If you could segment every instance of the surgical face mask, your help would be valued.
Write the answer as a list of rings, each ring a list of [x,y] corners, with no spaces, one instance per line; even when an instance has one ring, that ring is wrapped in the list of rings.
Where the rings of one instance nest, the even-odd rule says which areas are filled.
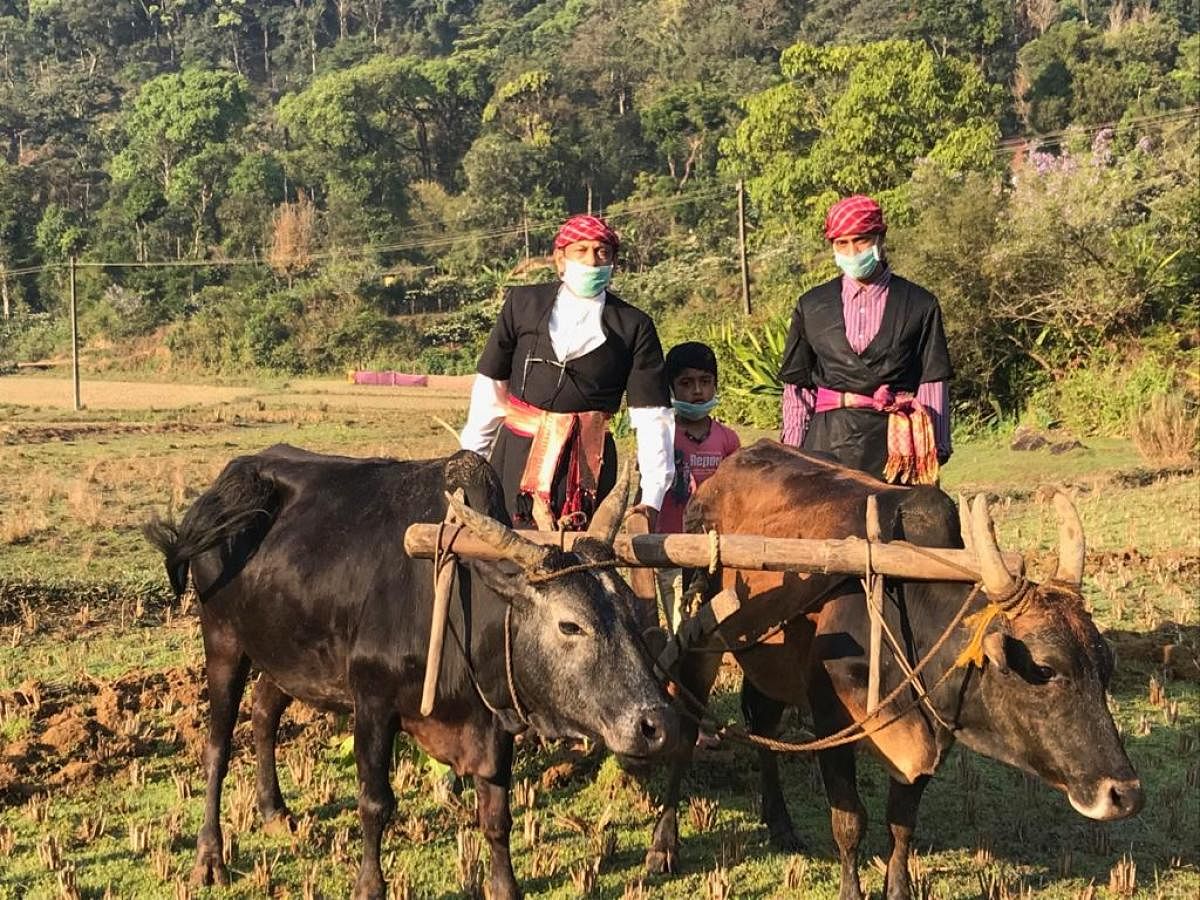
[[[845,274],[857,280],[863,280],[869,277],[876,269],[882,259],[878,245],[874,244],[857,254],[846,255],[835,252],[834,257],[837,264]]]
[[[693,403],[676,399],[671,400],[673,407],[677,414],[686,420],[693,421],[699,420],[710,414],[717,405],[719,399],[716,395],[704,403]]]
[[[593,267],[577,261],[568,259],[561,277],[563,282],[576,296],[586,298],[595,297],[605,290],[611,279],[613,269],[612,265],[597,266]]]

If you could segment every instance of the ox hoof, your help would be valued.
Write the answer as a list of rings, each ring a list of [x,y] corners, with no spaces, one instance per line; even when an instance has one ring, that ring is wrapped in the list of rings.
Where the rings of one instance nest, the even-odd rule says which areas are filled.
[[[806,844],[790,828],[785,831],[771,833],[769,839],[771,847],[778,852],[792,854],[801,853],[807,849]]]
[[[229,886],[230,878],[227,868],[219,859],[205,858],[197,860],[192,870],[190,877],[191,884],[196,887],[223,886]]]
[[[385,900],[386,894],[386,890],[382,881],[369,884],[356,884],[351,896],[351,900]]]
[[[364,865],[357,879],[351,895],[351,900],[386,900],[386,888],[381,869],[377,866]]]
[[[645,869],[647,874],[654,875],[675,874],[678,870],[678,851],[652,849],[647,852],[645,859]]]
[[[296,820],[289,811],[284,810],[271,816],[264,821],[262,829],[266,835],[288,837],[295,833],[297,826]]]

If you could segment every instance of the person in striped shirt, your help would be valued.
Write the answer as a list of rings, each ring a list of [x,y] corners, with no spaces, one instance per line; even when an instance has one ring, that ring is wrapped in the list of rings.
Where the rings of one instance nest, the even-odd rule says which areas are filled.
[[[784,385],[782,441],[794,447],[831,454],[837,461],[893,483],[933,483],[952,452],[947,383],[953,375],[938,301],[929,291],[893,273],[887,261],[884,242],[886,227],[880,205],[870,197],[855,195],[836,202],[826,217],[825,232],[842,275],[803,294],[795,308],[779,374]]]

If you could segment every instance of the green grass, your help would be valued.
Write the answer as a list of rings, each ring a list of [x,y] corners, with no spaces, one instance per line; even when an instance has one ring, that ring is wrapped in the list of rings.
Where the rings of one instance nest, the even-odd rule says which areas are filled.
[[[1171,727],[1146,701],[1147,666],[1138,661],[1124,667],[1114,688],[1118,719],[1128,735],[1129,752],[1145,783],[1149,802],[1143,815],[1128,822],[1100,826],[1080,820],[1056,792],[958,748],[926,794],[917,844],[940,897],[978,897],[980,872],[1019,881],[1046,898],[1071,898],[1091,880],[1103,883],[1120,854],[1133,851],[1143,886],[1152,886],[1157,871],[1163,897],[1193,897],[1200,886],[1193,841],[1198,805],[1187,779],[1197,777],[1195,751],[1180,752],[1186,734],[1195,735],[1200,715],[1200,689],[1195,682],[1169,682],[1168,696],[1179,703],[1179,720]],[[110,885],[118,897],[156,897],[169,888],[154,875],[151,856],[156,845],[167,846],[173,878],[189,869],[201,812],[201,775],[191,753],[165,744],[141,759],[146,785],[131,789],[126,771],[89,786],[52,791],[48,823],[34,823],[25,807],[0,813],[0,822],[16,834],[14,854],[0,878],[0,897],[55,897],[54,879],[39,863],[38,846],[49,834],[58,837],[84,888],[98,894]],[[283,791],[298,816],[313,815],[312,832],[306,842],[267,836],[256,829],[238,830],[232,897],[263,896],[252,875],[264,851],[272,859],[275,882],[296,888],[312,872],[328,896],[346,896],[357,856],[353,767],[335,751],[338,721],[323,716],[293,736],[280,750],[285,761],[297,746],[317,760],[313,782],[302,790],[281,761]],[[555,874],[532,878],[533,853],[521,833],[524,810],[515,810],[514,851],[518,873],[530,897],[573,897],[569,872],[592,857],[592,841],[569,828],[564,815],[592,825],[610,805],[618,846],[601,879],[601,896],[620,896],[626,881],[637,878],[652,819],[641,787],[607,759],[595,777],[536,794],[535,810],[543,825],[540,853],[558,853]],[[654,896],[684,898],[700,892],[731,831],[740,834],[745,858],[728,869],[736,896],[777,896],[787,858],[768,849],[754,812],[755,764],[751,752],[737,747],[731,756],[696,765],[687,782],[687,794],[717,801],[716,825],[701,833],[683,812],[684,872],[678,877],[647,882]],[[459,805],[438,805],[427,774],[398,794],[397,826],[390,829],[385,846],[390,873],[407,872],[419,896],[455,896],[456,832],[469,818]],[[802,835],[810,845],[801,897],[835,897],[837,878],[823,797],[812,761],[807,755],[784,762],[786,794]],[[875,824],[864,846],[864,862],[886,851],[880,824],[885,776],[873,762],[861,765],[863,794]],[[153,632],[145,625],[91,639],[94,650],[115,659],[134,659]],[[235,818],[236,797],[252,782],[252,766],[245,724],[239,729],[240,749],[226,786],[225,821]],[[536,782],[558,751],[521,752],[516,778]],[[41,640],[25,648],[37,676],[53,680],[60,669],[41,660],[57,641]],[[176,643],[143,663],[149,669],[186,664],[195,654]],[[105,813],[104,836],[86,843],[77,838],[82,822]],[[128,842],[131,826],[150,827],[149,853],[133,853]],[[416,846],[400,833],[423,821],[431,840]],[[727,690],[716,697],[719,713],[732,717],[737,699]],[[181,802],[173,775],[191,782],[194,796]],[[972,810],[964,800],[966,782],[979,780]],[[867,866],[863,884],[877,891],[882,879]],[[183,638],[187,624],[153,630]],[[1070,876],[1060,875],[1067,847],[1070,851]],[[979,863],[980,847],[988,847],[993,858]],[[148,732],[162,718],[150,710]]]
[[[1137,468],[1144,464],[1129,441],[1115,438],[1088,438],[1085,447],[1055,455],[1044,449],[1033,451],[1015,451],[993,441],[957,445],[942,474],[943,488],[952,493],[958,490],[996,488],[1019,491],[1036,489],[1040,484],[1083,478],[1093,478],[1117,471]]]
[[[1037,487],[1059,482],[1075,492],[1089,541],[1087,596],[1120,661],[1112,690],[1115,712],[1147,791],[1147,809],[1133,821],[1103,825],[1083,821],[1057,793],[1006,768],[957,748],[925,796],[916,844],[937,898],[978,898],[983,876],[1049,899],[1073,900],[1092,881],[1103,889],[1121,854],[1133,854],[1142,896],[1194,898],[1200,895],[1196,834],[1200,831],[1200,683],[1186,653],[1200,653],[1197,476],[1175,475],[1143,485],[1113,477],[1142,465],[1127,442],[1097,441],[1069,454],[1015,453],[992,444],[960,445],[944,474],[946,489],[992,492],[1001,541],[1027,553],[1035,574],[1052,564],[1056,538],[1052,510]],[[346,408],[336,394],[296,401],[286,386],[253,386],[247,400],[188,409],[74,413],[0,405],[0,669],[0,694],[33,679],[49,699],[42,714],[7,704],[0,716],[0,783],[5,778],[5,752],[38,739],[61,709],[84,708],[97,685],[132,675],[196,671],[202,659],[196,619],[172,606],[160,562],[137,528],[155,509],[184,508],[232,456],[282,441],[352,455],[434,456],[452,449],[452,439],[433,418],[461,422],[461,401],[411,410]],[[17,790],[0,810],[0,844],[9,833],[14,848],[0,869],[0,898],[58,898],[58,878],[39,858],[52,835],[86,896],[165,897],[190,869],[202,807],[200,765],[178,729],[178,716],[202,727],[204,703],[167,711],[154,702],[139,710],[141,743],[93,780],[52,787],[48,821],[38,823]],[[835,897],[838,888],[824,792],[808,755],[784,761],[785,790],[800,833],[810,847],[799,864],[769,849],[755,812],[757,775],[754,755],[738,746],[693,767],[685,793],[717,802],[716,825],[701,832],[683,811],[683,874],[646,882],[651,897],[708,897],[705,879],[734,843],[744,858],[727,866],[733,897]],[[255,869],[267,855],[277,896],[299,896],[306,880],[328,897],[347,896],[359,853],[353,765],[339,752],[347,722],[294,709],[285,720],[281,759],[313,758],[315,774],[304,787],[280,764],[284,793],[298,817],[311,816],[305,840],[266,836],[255,827],[238,829],[233,888],[211,896],[264,897]],[[616,898],[638,876],[654,817],[646,789],[608,760],[595,773],[536,793],[543,839],[530,848],[521,830],[526,810],[516,810],[513,848],[518,877],[529,897],[575,897],[570,872],[592,858],[592,838],[573,831],[572,820],[590,827],[610,808],[617,849],[600,874],[599,895]],[[405,872],[417,897],[458,897],[456,832],[467,825],[472,790],[447,805],[436,801],[435,772],[406,744],[399,752],[415,775],[398,792],[398,812],[384,845],[389,876]],[[883,853],[883,770],[864,759],[861,780],[872,823],[863,856],[864,887],[878,892],[882,879],[869,860]],[[253,771],[244,709],[235,765],[227,782],[224,819],[234,818]],[[519,753],[517,779],[536,783],[567,751],[556,747]],[[713,699],[718,716],[737,719],[736,685],[730,680]],[[63,440],[44,431],[83,424],[109,427]],[[800,889],[788,893],[782,886],[788,865],[803,867]],[[131,850],[130,827],[151,829],[146,852]],[[1174,671],[1163,672],[1160,653],[1168,643],[1180,651]],[[50,778],[59,767],[53,754],[39,762],[38,778]],[[1151,705],[1148,688],[1152,676],[1162,684],[1167,700]],[[80,837],[103,814],[105,827],[94,840]],[[140,784],[131,784],[130,763],[137,758]],[[176,781],[189,783],[192,795],[182,799]],[[660,773],[651,776],[650,793],[662,785]]]

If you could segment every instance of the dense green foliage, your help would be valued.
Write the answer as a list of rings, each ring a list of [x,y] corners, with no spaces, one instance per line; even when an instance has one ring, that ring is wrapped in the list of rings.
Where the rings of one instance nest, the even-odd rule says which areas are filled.
[[[964,408],[982,414],[1015,412],[1090,365],[1115,365],[1149,339],[1160,370],[1186,373],[1190,362],[1170,342],[1195,327],[1200,268],[1195,139],[1200,90],[1200,38],[1194,5],[1178,1],[966,0],[789,3],[784,0],[457,0],[397,4],[388,0],[170,0],[166,3],[0,0],[0,283],[11,318],[0,333],[0,359],[26,358],[62,345],[59,318],[65,297],[65,262],[172,262],[174,266],[82,268],[78,279],[86,338],[125,341],[146,335],[171,349],[170,364],[216,370],[329,371],[352,365],[392,365],[439,371],[468,370],[499,287],[526,253],[545,253],[557,219],[570,210],[602,209],[626,237],[620,291],[655,315],[668,342],[729,324],[738,309],[734,180],[746,179],[757,317],[728,331],[727,346],[753,352],[801,289],[831,274],[818,231],[822,212],[837,194],[861,190],[881,195],[893,226],[890,240],[900,268],[937,291],[946,307]],[[758,374],[733,366],[729,394],[749,398]],[[764,422],[771,407],[761,392],[743,404],[750,421]]]

